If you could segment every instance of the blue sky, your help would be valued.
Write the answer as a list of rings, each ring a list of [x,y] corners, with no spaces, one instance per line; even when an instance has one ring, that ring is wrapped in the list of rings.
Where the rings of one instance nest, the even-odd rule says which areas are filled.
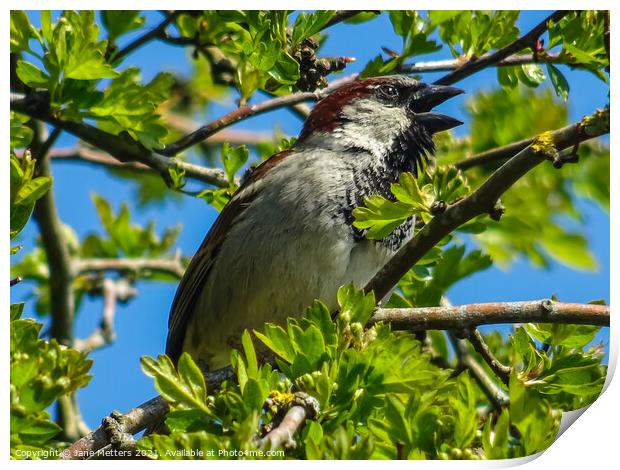
[[[142,374],[139,364],[139,356],[163,353],[165,343],[168,312],[177,284],[141,282],[138,286],[140,295],[128,304],[118,306],[116,319],[117,341],[110,347],[94,352],[93,378],[89,386],[79,392],[80,405],[88,425],[95,428],[102,418],[113,409],[124,411],[152,397],[155,393],[150,379]],[[578,201],[587,221],[586,235],[599,264],[597,272],[578,272],[555,263],[547,270],[535,269],[523,260],[516,261],[506,272],[494,267],[458,283],[448,294],[453,304],[477,302],[540,299],[556,294],[560,300],[582,302],[602,298],[609,300],[609,216],[589,201]],[[76,163],[60,163],[53,167],[54,185],[60,217],[82,238],[89,232],[101,230],[90,196],[94,191],[108,199],[116,210],[122,202],[132,200],[133,186],[126,181],[109,177],[102,168]],[[348,55],[359,59],[347,68],[347,72],[360,71],[368,61],[378,54],[382,45],[398,51],[402,42],[392,31],[387,15],[383,14],[369,23],[358,25],[338,25],[329,30],[329,37],[320,54],[326,56]],[[201,200],[185,197],[181,205],[172,203],[140,210],[132,206],[133,221],[142,224],[154,219],[158,231],[169,225],[184,224],[177,246],[187,255],[193,254],[216,216],[216,211]],[[188,50],[155,42],[130,54],[122,66],[138,65],[146,81],[163,69],[184,76],[191,71]],[[574,121],[607,103],[608,86],[586,72],[571,72],[566,74],[571,87],[569,102],[570,121]],[[290,135],[297,135],[302,122],[287,110],[281,110],[242,122],[233,128],[269,131],[276,127]],[[76,337],[87,337],[100,320],[101,299],[86,300],[77,317]],[[495,70],[487,70],[461,81],[458,86],[471,94],[478,90],[497,87]],[[548,11],[523,12],[518,23],[522,31],[530,28],[546,17]],[[211,106],[206,114],[194,117],[200,122],[219,116],[235,106],[232,99],[226,104]],[[463,100],[454,99],[441,106],[447,114],[464,120]],[[32,247],[37,234],[36,225],[31,221],[22,237],[25,252]],[[433,60],[451,58],[448,49],[422,56],[419,60]],[[21,299],[30,286],[22,285],[11,290],[12,302]],[[156,25],[162,16],[156,12],[149,12],[146,28]],[[76,140],[65,133],[58,142],[57,146],[70,147]],[[608,343],[608,330],[604,328],[597,338]],[[433,81],[442,74],[425,74],[424,81]],[[26,305],[26,315],[33,310],[32,302]],[[466,123],[456,133],[467,134]],[[131,40],[132,35],[127,35],[121,43]],[[30,13],[34,20],[39,16],[35,13]],[[263,96],[257,96],[254,101],[263,100]]]

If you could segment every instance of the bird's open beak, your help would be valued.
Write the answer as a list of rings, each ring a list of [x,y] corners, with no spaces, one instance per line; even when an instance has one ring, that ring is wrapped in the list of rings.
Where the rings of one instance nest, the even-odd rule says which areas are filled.
[[[457,126],[463,124],[461,121],[439,113],[430,112],[431,109],[452,97],[454,97],[465,92],[458,88],[448,86],[434,85],[430,85],[417,91],[412,97],[410,105],[416,114],[416,121],[426,127],[431,133],[435,133],[447,130]]]

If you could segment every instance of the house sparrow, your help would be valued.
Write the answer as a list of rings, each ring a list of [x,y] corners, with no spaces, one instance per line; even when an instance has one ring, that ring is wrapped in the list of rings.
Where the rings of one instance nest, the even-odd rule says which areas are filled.
[[[266,322],[283,324],[288,316],[300,316],[316,298],[324,302],[331,311],[337,308],[337,289],[348,282],[363,287],[400,247],[412,237],[413,221],[409,219],[381,241],[365,239],[364,232],[353,226],[352,212],[367,196],[378,194],[393,200],[390,187],[404,171],[416,174],[425,159],[434,152],[433,134],[463,124],[455,119],[429,110],[463,91],[456,88],[425,84],[404,76],[387,76],[359,80],[334,92],[315,105],[293,147],[272,156],[257,167],[243,183],[214,223],[181,280],[170,313],[166,352],[175,362],[183,351],[188,351],[204,370],[214,370],[230,363],[230,349],[238,345],[244,329],[261,329]]]

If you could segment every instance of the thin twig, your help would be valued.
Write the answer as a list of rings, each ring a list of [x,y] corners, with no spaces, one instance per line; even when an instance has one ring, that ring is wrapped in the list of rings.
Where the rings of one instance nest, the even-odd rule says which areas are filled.
[[[87,353],[108,345],[114,342],[116,338],[114,323],[117,301],[123,302],[136,295],[138,291],[124,278],[114,280],[106,278],[101,285],[101,291],[103,299],[103,303],[102,318],[99,326],[85,340],[77,339],[74,342],[74,348],[80,351]]]
[[[410,74],[436,72],[452,71],[457,69],[465,63],[462,58],[423,62],[417,62],[413,64],[404,64],[399,68],[399,72]],[[499,67],[512,66],[541,62],[564,63],[570,64],[568,61],[564,62],[559,54],[555,53],[542,56],[534,54],[517,54],[509,56],[492,65]],[[483,56],[480,60],[487,56]]]
[[[335,81],[327,87],[321,90],[313,92],[299,92],[270,99],[254,105],[245,105],[203,126],[173,143],[158,151],[158,153],[167,156],[173,156],[194,145],[201,142],[222,129],[234,123],[252,116],[256,116],[272,110],[284,107],[291,106],[304,101],[312,100],[316,101],[321,99],[341,87],[356,80],[358,74],[354,74]]]
[[[468,339],[476,351],[485,361],[494,373],[504,384],[508,385],[510,376],[512,369],[511,367],[503,365],[495,356],[492,352],[479,331],[476,328],[469,331]]]
[[[360,13],[366,12],[378,14],[380,13],[380,11],[374,10],[337,10],[334,15],[326,24],[323,29],[325,29],[342,22],[346,20],[355,16]]]
[[[509,404],[509,398],[505,391],[492,380],[492,379],[475,359],[470,352],[466,340],[458,338],[451,332],[449,336],[456,352],[459,363],[466,368],[470,372],[494,407],[499,410]]]
[[[235,145],[248,145],[252,146],[268,142],[273,142],[276,140],[273,132],[262,132],[247,130],[223,129],[208,138],[205,143],[211,145],[218,145],[226,142]],[[165,112],[163,115],[165,122],[178,130],[185,133],[193,131],[198,126],[193,120],[174,112]]]
[[[16,285],[22,281],[23,279],[19,276],[16,277],[10,280],[10,287],[12,287]]]
[[[170,23],[174,21],[179,12],[170,12],[162,22],[154,28],[149,31],[145,34],[137,38],[126,46],[113,55],[111,61],[117,62],[138,48],[150,41],[159,37],[163,33]]]
[[[460,226],[475,217],[492,211],[499,197],[529,171],[547,159],[548,155],[529,146],[506,162],[489,177],[481,186],[468,196],[450,206],[443,212],[432,219],[406,244],[402,247],[365,287],[366,292],[374,291],[376,298],[383,298],[418,260],[447,235]],[[579,143],[609,133],[609,114],[605,112],[598,112],[587,118],[587,126],[579,122],[551,132],[555,150],[559,151]]]
[[[84,258],[75,260],[73,267],[75,273],[78,274],[95,271],[150,271],[171,274],[179,278],[181,278],[185,270],[179,252],[173,259],[148,258]]]
[[[463,171],[476,166],[484,165],[488,163],[501,161],[510,158],[526,148],[534,141],[535,137],[530,137],[532,138],[525,139],[502,146],[485,151],[459,161],[454,164],[455,167]]]
[[[556,23],[562,18],[567,15],[570,11],[557,11],[550,15],[524,35],[502,48],[493,53],[477,58],[472,58],[459,67],[435,82],[436,84],[445,85],[449,85],[461,80],[489,66],[495,65],[510,56],[519,52],[528,47],[534,48],[535,43],[538,39],[546,30],[550,21]]]

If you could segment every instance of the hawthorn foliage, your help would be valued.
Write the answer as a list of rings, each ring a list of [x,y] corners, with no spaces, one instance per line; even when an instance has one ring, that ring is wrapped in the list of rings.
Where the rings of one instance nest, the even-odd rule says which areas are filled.
[[[428,331],[425,336],[391,329],[387,323],[366,327],[377,299],[349,285],[339,289],[340,310],[334,319],[320,299],[309,307],[304,317],[243,334],[242,348],[230,357],[236,377],[208,390],[202,373],[186,353],[175,367],[166,356],[142,358],[142,368],[172,408],[165,421],[170,434],[140,437],[135,449],[153,458],[222,458],[221,449],[255,452],[266,448],[261,438],[278,424],[297,391],[316,397],[321,411],[295,434],[284,455],[292,459],[501,459],[529,455],[548,448],[556,436],[562,412],[586,406],[597,398],[605,381],[604,348],[591,342],[600,328],[586,325],[521,324],[508,335],[484,333],[484,340],[500,362],[511,367],[509,378],[503,382],[471,346],[467,351],[508,401],[498,408],[455,353],[457,338],[442,331]],[[130,49],[149,46],[152,42],[135,43],[148,24],[144,12],[42,11],[36,27],[29,12],[11,11],[12,90],[24,94],[46,91],[45,117],[25,109],[11,110],[11,253],[18,257],[10,269],[32,288],[32,301],[10,306],[11,422],[11,457],[56,457],[71,439],[46,411],[56,400],[89,385],[90,353],[41,334],[41,321],[56,322],[51,300],[54,296],[50,264],[55,262],[43,239],[25,240],[19,237],[36,204],[49,191],[66,191],[40,170],[39,157],[22,149],[41,148],[40,119],[92,126],[109,138],[155,154],[188,132],[177,118],[194,114],[234,92],[242,105],[259,93],[276,96],[322,87],[347,63],[318,56],[333,24],[344,20],[352,29],[377,18],[377,11],[345,15],[335,11],[294,12],[270,11],[204,11],[167,13],[165,27],[150,26],[154,39],[189,48],[192,74],[183,78],[162,70],[146,82],[131,61]],[[572,69],[586,70],[607,83],[609,62],[605,11],[570,12],[547,26],[547,45],[535,40],[518,51],[534,59],[497,67],[497,82],[487,90],[471,94],[464,107],[470,134],[460,138],[447,131],[437,136],[437,161],[417,178],[405,173],[391,188],[393,197],[370,196],[354,212],[355,224],[370,239],[380,240],[412,215],[425,224],[435,216],[435,202],[451,203],[469,195],[501,165],[502,159],[460,170],[462,159],[567,125]],[[547,267],[552,259],[581,271],[597,268],[583,231],[585,221],[578,199],[587,199],[609,211],[609,147],[602,141],[588,141],[579,146],[580,163],[557,168],[545,164],[523,177],[501,199],[506,211],[499,222],[483,215],[463,225],[433,248],[404,276],[386,305],[393,307],[440,306],[452,285],[493,265],[508,266],[522,256],[538,267]],[[121,268],[73,270],[70,288],[75,300],[72,315],[78,313],[84,296],[101,296],[104,275],[136,285],[145,282],[177,282],[179,269],[158,268],[156,263],[128,268],[124,260],[177,260],[182,268],[188,260],[173,253],[180,226],[156,230],[154,221],[144,226],[132,222],[131,210],[167,200],[181,204],[184,197],[198,197],[219,211],[226,205],[247,168],[294,144],[294,139],[276,130],[273,136],[244,144],[203,142],[174,157],[164,169],[105,165],[107,173],[135,187],[135,199],[115,210],[104,197],[94,194],[91,201],[102,226],[80,237],[66,224],[59,232],[72,263],[93,259],[119,261]],[[517,11],[383,11],[403,47],[377,55],[362,68],[362,77],[397,73],[424,54],[441,51],[463,62],[501,49],[521,37]],[[189,191],[187,162],[222,170],[222,183]],[[262,365],[258,359],[257,347],[272,351],[276,361]],[[83,150],[96,151],[97,141],[78,131]],[[31,310],[39,319],[23,317]]]

